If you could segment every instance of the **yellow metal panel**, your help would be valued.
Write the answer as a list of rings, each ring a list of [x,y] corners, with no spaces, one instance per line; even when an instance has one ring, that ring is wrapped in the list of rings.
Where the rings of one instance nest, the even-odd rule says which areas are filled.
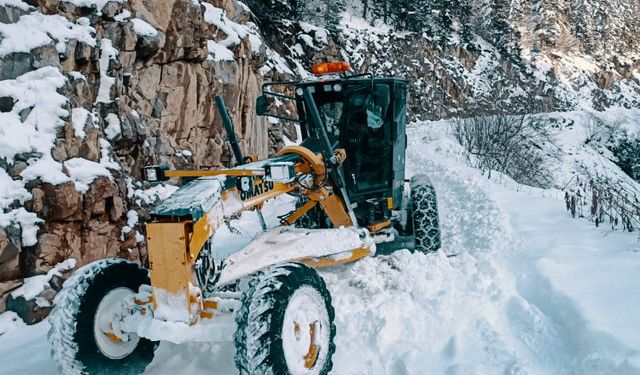
[[[223,223],[224,217],[224,212],[223,208],[224,200],[228,198],[228,193],[223,195],[221,200],[215,204],[213,208],[197,221],[193,226],[193,232],[189,242],[189,261],[194,262],[203,247],[210,237],[214,235],[214,234]]]
[[[389,220],[381,222],[377,223],[376,223],[367,227],[368,229],[371,233],[375,233],[383,229],[388,227],[393,223]]]
[[[190,241],[189,242],[189,257],[191,261],[195,260],[203,247],[208,240],[213,234],[214,230],[210,222],[208,215],[205,215],[195,223],[193,227],[193,233]]]
[[[309,200],[311,201],[307,201],[304,205],[285,220],[284,225],[291,225],[294,223],[301,217],[310,210],[317,205],[316,201]]]
[[[274,188],[261,194],[252,197],[243,201],[243,209],[246,210],[262,204],[268,200],[287,193],[295,189],[296,185],[292,183],[274,183]]]
[[[219,170],[195,170],[191,171],[185,170],[173,170],[165,171],[164,174],[167,177],[188,177],[223,176],[264,176],[264,172],[263,170],[221,169]]]
[[[323,268],[336,266],[342,264],[354,262],[368,256],[372,253],[372,249],[368,248],[359,248],[346,253],[344,252],[345,256],[336,256],[336,255],[319,258],[311,258],[299,259],[299,261],[311,267],[316,268]],[[343,255],[342,253],[337,255]]]
[[[307,173],[305,164],[307,164],[313,171],[315,175],[315,179],[314,183],[319,186],[325,178],[326,168],[321,156],[315,154],[307,148],[300,146],[289,146],[282,149],[277,155],[279,156],[293,154],[300,156],[305,161],[296,166],[297,172],[302,172]]]
[[[332,194],[320,202],[324,210],[334,226],[337,228],[343,226],[353,226],[351,219],[346,209],[342,200],[336,194]]]
[[[187,259],[187,228],[188,222],[179,222],[175,223],[151,223],[147,224],[147,244],[151,273],[151,280],[153,288],[161,288],[173,293],[177,293],[188,289],[191,273],[190,263]]]

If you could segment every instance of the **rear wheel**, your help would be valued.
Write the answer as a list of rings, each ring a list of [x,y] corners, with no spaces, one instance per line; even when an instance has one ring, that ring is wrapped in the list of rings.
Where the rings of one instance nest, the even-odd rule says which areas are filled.
[[[441,237],[438,212],[436,192],[429,178],[423,175],[416,175],[411,180],[410,217],[415,237],[415,250],[422,252],[435,252],[441,247]]]
[[[302,264],[288,263],[271,267],[255,276],[251,282],[249,289],[243,293],[241,310],[236,315],[237,330],[235,337],[236,352],[235,363],[241,374],[308,375],[327,375],[333,367],[332,356],[335,350],[334,339],[335,335],[334,314],[329,293],[323,280],[315,270]]]
[[[120,331],[117,326],[118,317],[126,313],[126,306],[143,284],[149,284],[148,272],[137,265],[122,259],[105,259],[87,265],[77,270],[73,276],[65,282],[63,289],[54,300],[55,307],[49,318],[52,327],[47,337],[52,345],[52,355],[58,364],[62,373],[69,374],[141,374],[147,365],[152,361],[157,343],[141,338],[135,334]]]

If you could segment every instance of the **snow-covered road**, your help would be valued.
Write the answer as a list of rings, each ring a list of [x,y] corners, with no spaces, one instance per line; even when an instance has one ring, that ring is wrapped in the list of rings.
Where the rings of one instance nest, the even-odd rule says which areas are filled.
[[[438,190],[444,250],[435,255],[413,254],[403,251],[390,256],[366,259],[358,263],[322,272],[332,293],[338,328],[334,373],[342,375],[375,374],[640,374],[640,246],[637,235],[596,228],[588,221],[572,219],[564,210],[560,192],[522,187],[508,180],[487,180],[477,170],[467,167],[458,147],[446,138],[433,138],[433,132],[411,128],[408,167],[410,173],[427,173]],[[151,374],[234,374],[232,345],[180,345],[162,344],[147,372]],[[46,340],[47,322],[0,335],[0,374],[55,374],[55,365],[49,358]]]

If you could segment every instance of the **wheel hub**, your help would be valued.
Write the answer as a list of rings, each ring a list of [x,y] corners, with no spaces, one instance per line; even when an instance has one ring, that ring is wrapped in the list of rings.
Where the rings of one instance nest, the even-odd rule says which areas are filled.
[[[94,336],[96,344],[102,354],[111,359],[120,359],[128,356],[135,350],[140,340],[136,334],[125,332],[120,327],[122,321],[127,311],[126,307],[127,301],[131,301],[135,294],[131,289],[120,287],[112,290],[104,296],[99,304],[94,317]]]
[[[320,293],[310,286],[303,286],[292,295],[285,312],[282,337],[284,354],[289,371],[293,375],[312,375],[319,374],[326,360],[329,343],[329,319],[324,301]]]

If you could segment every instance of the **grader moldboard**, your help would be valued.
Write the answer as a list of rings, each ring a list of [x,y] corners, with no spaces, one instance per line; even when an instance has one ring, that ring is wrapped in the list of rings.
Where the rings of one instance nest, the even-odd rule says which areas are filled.
[[[158,166],[145,168],[146,181],[155,182],[181,177],[183,186],[156,208],[145,228],[150,270],[121,259],[103,259],[78,269],[66,282],[54,302],[49,336],[53,356],[64,374],[118,374],[141,373],[152,360],[159,341],[183,342],[235,342],[235,364],[241,374],[325,375],[331,371],[336,329],[330,295],[316,268],[331,267],[399,249],[427,252],[438,250],[440,243],[436,197],[432,186],[424,175],[405,181],[406,117],[406,80],[373,76],[369,74],[350,75],[348,63],[333,62],[314,65],[315,79],[265,84],[256,104],[258,114],[299,123],[303,143],[285,148],[274,157],[259,161],[241,154],[228,113],[219,97],[217,102],[238,166],[225,170],[178,171]],[[264,233],[245,247],[230,253],[223,243],[215,243],[215,233],[242,211],[253,210],[259,213],[266,201],[287,194],[298,198],[294,209],[280,220],[282,224],[270,229],[260,220]],[[273,110],[287,100],[298,108],[295,118]]]

